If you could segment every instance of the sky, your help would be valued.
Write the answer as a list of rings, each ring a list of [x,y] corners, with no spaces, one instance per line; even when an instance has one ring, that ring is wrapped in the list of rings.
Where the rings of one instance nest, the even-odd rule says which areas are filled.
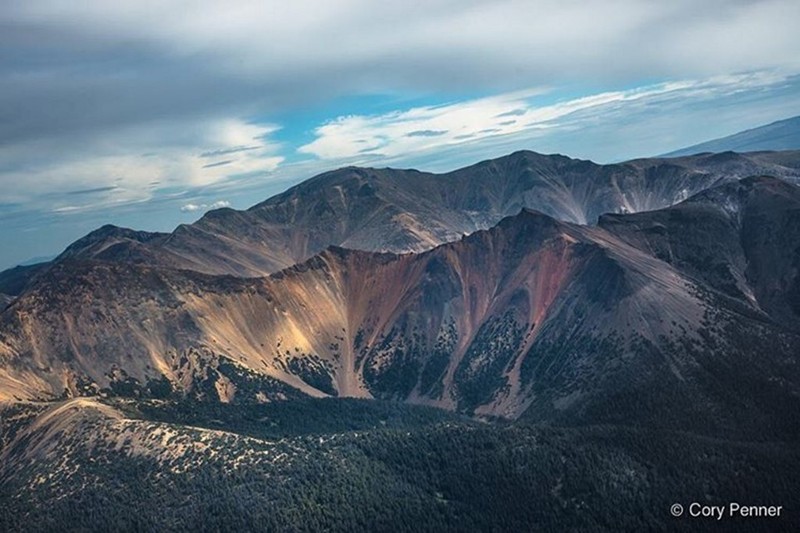
[[[800,3],[796,0],[673,0],[665,3],[648,0],[490,0],[164,1],[0,0],[0,269],[57,253],[73,240],[106,223],[148,230],[168,231],[218,207],[246,208],[320,172],[351,164],[445,171],[522,149],[607,162],[655,155],[800,114]]]

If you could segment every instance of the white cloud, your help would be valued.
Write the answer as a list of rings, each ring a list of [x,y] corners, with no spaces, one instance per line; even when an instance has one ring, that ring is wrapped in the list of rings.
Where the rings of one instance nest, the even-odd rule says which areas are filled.
[[[192,212],[210,210],[228,207],[231,205],[229,201],[221,200],[208,204],[198,204],[190,203],[183,205],[180,209],[181,212]]]
[[[156,195],[176,194],[174,191],[210,186],[240,175],[266,175],[275,170],[283,161],[278,144],[270,140],[270,135],[277,131],[277,126],[250,123],[233,119],[209,119],[171,124],[153,123],[118,130],[102,137],[83,139],[78,142],[36,142],[15,146],[0,147],[0,156],[12,170],[0,173],[0,185],[15,201],[56,213],[74,213],[145,201]]]
[[[613,91],[542,105],[537,105],[537,97],[543,96],[544,90],[516,92],[445,105],[420,107],[371,116],[353,115],[340,117],[315,129],[316,139],[298,148],[299,152],[330,160],[368,161],[372,159],[391,160],[422,152],[499,137],[542,136],[555,129],[574,128],[601,115],[607,116],[622,108],[628,109],[672,98],[689,100],[707,99],[760,87],[766,87],[783,81],[785,76],[767,71],[751,74],[714,77],[706,80],[690,80],[664,83],[621,91]]]
[[[666,3],[649,0],[429,0],[423,4],[401,0],[374,0],[212,1],[117,0],[110,2],[39,1],[6,3],[0,11],[0,47],[13,51],[13,61],[0,62],[0,109],[5,110],[0,125],[0,144],[47,136],[69,137],[84,130],[103,131],[162,118],[185,121],[210,116],[261,116],[330,101],[336,97],[366,94],[495,93],[542,85],[625,86],[647,80],[694,78],[772,68],[800,72],[799,2],[795,0],[674,0]]]
[[[428,81],[439,83],[449,74],[458,73],[456,84],[467,78],[476,80],[490,72],[518,76],[518,81],[536,82],[557,72],[568,78],[570,72],[603,76],[623,72],[669,75],[705,74],[797,64],[797,47],[800,42],[794,22],[800,18],[800,5],[794,0],[674,0],[666,3],[647,0],[608,0],[600,3],[584,0],[429,0],[423,5],[403,0],[270,1],[244,0],[222,3],[211,0],[184,2],[156,0],[118,0],[114,2],[74,2],[62,0],[40,0],[7,6],[5,18],[30,24],[39,23],[83,33],[96,40],[143,43],[161,48],[175,58],[204,57],[229,74],[252,76],[333,70],[356,72],[355,66],[387,64],[393,70],[424,84],[413,71],[437,72],[429,66],[438,64],[440,75]]]

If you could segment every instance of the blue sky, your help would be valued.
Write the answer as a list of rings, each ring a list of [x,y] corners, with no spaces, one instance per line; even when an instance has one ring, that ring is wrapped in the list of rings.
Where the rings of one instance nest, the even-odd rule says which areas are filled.
[[[0,12],[0,268],[59,252],[70,242],[105,222],[162,232],[197,219],[205,210],[220,206],[247,207],[317,173],[347,164],[405,167],[444,171],[523,148],[608,162],[662,153],[800,113],[800,3],[793,0],[725,0],[657,2],[642,0],[577,1],[433,0],[424,3],[354,0],[275,2],[150,1],[82,2],[10,0]]]

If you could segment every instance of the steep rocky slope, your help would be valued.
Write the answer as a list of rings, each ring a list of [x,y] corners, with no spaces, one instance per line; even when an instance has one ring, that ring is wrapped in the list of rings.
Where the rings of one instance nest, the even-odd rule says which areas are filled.
[[[496,226],[421,254],[380,254],[333,247],[307,261],[266,278],[250,279],[96,261],[61,261],[0,315],[1,389],[7,399],[89,394],[155,396],[185,395],[226,402],[265,402],[300,394],[372,397],[422,403],[474,414],[576,423],[588,420],[736,430],[759,428],[778,434],[795,431],[783,415],[800,412],[797,355],[800,351],[791,292],[797,285],[796,257],[800,234],[793,230],[800,204],[795,186],[764,177],[722,186],[661,212],[603,218],[600,227],[575,226],[526,209]],[[706,242],[720,244],[721,249],[708,248],[715,263],[709,268],[695,252]],[[652,235],[676,235],[671,257]],[[712,212],[711,221],[686,222],[686,212]],[[729,230],[732,212],[742,213],[741,224]],[[764,233],[751,229],[764,221]],[[739,202],[731,212],[731,195]]]
[[[800,231],[800,188],[770,177],[753,177],[705,191],[673,208],[628,216],[608,215],[602,216],[598,225],[633,245],[661,259],[715,290],[763,312],[784,325],[796,329],[800,326]]]

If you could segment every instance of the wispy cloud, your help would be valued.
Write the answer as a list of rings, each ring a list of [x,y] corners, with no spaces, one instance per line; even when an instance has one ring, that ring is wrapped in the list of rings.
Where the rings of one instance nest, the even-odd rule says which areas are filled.
[[[587,83],[593,85],[638,83],[643,79],[698,78],[734,72],[776,68],[796,72],[800,66],[799,3],[795,0],[674,0],[666,3],[647,0],[612,0],[605,3],[555,0],[477,0],[465,2],[429,0],[423,8],[407,1],[340,0],[322,3],[312,0],[223,3],[205,0],[190,3],[152,0],[118,0],[111,2],[68,2],[61,0],[41,0],[28,2],[5,2],[0,13],[0,47],[9,54],[0,64],[0,109],[4,110],[0,128],[0,144],[21,143],[43,138],[93,135],[162,119],[191,123],[205,117],[243,117],[297,109],[345,95],[388,92],[443,93],[474,91],[486,94],[545,84]]]
[[[256,145],[257,146],[240,146],[224,149],[218,149],[205,152],[201,153],[199,157],[210,158],[224,156],[241,152],[256,150],[260,149],[260,146]]]
[[[619,113],[621,109],[633,110],[641,106],[676,99],[700,101],[781,83],[786,77],[773,71],[717,77],[702,80],[689,80],[657,84],[620,91],[610,91],[543,105],[537,103],[546,93],[545,89],[510,93],[438,106],[427,106],[369,116],[355,115],[339,117],[315,129],[315,139],[299,148],[300,153],[310,154],[325,160],[346,160],[368,155],[370,159],[378,157],[392,159],[466,143],[473,143],[495,137],[520,138],[533,135],[539,137],[546,131],[580,127],[601,117]]]
[[[93,194],[109,192],[114,190],[118,187],[114,186],[104,186],[89,189],[85,189],[69,191],[62,193],[69,196],[74,196],[93,195]]]
[[[185,212],[189,213],[208,210],[218,209],[226,207],[230,207],[230,202],[225,200],[221,200],[208,204],[198,204],[190,203],[183,205],[180,209],[181,212]]]
[[[444,135],[448,133],[446,130],[417,130],[404,134],[408,137],[436,137]]]
[[[231,119],[206,119],[189,123],[166,124],[157,122],[136,127],[117,130],[104,137],[54,142],[42,141],[22,146],[0,146],[0,157],[4,162],[0,175],[0,186],[10,194],[8,198],[31,208],[60,213],[99,209],[145,201],[165,191],[206,187],[243,175],[264,175],[274,171],[284,159],[280,154],[281,145],[271,140],[271,135],[278,130],[278,126]],[[74,204],[75,197],[92,196],[85,204]]]
[[[206,169],[207,168],[211,168],[228,165],[229,164],[233,162],[233,160],[229,159],[228,160],[218,161],[213,163],[209,163],[203,166],[202,168]]]

